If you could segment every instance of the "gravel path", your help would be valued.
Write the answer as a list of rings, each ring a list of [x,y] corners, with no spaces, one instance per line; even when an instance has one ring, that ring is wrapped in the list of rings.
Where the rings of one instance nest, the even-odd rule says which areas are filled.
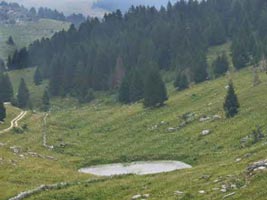
[[[18,122],[21,120],[27,115],[27,111],[22,111],[19,115],[12,120],[10,124],[10,127],[1,131],[0,130],[0,134],[7,132],[14,128],[14,127],[18,127]]]

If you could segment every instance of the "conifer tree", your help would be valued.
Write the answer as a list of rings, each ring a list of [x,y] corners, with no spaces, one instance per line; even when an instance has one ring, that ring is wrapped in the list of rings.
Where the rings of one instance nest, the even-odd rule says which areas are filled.
[[[34,77],[34,84],[36,85],[40,85],[42,82],[42,77],[39,67],[35,70]]]
[[[159,71],[153,68],[151,68],[146,75],[144,86],[144,106],[147,107],[153,107],[162,106],[166,100],[168,100],[166,88],[164,83],[160,75]]]
[[[219,55],[215,61],[213,62],[212,66],[214,75],[216,78],[224,74],[228,71],[229,67],[229,65],[226,54],[224,53],[223,55]]]
[[[14,44],[15,46],[15,43],[12,36],[9,36],[9,37],[6,43],[9,45],[13,46]]]
[[[30,106],[30,96],[29,91],[27,87],[24,79],[22,78],[20,82],[19,88],[18,90],[17,99],[18,107],[22,108],[26,108]]]
[[[8,74],[6,74],[0,73],[0,100],[4,102],[10,102],[12,100],[13,96],[13,87],[9,78]]]
[[[189,82],[187,77],[185,73],[178,73],[178,74],[175,80],[174,85],[175,88],[180,91],[188,88],[189,86]]]
[[[42,98],[42,102],[43,106],[42,110],[45,112],[49,111],[50,107],[50,98],[47,90],[45,90]]]
[[[129,93],[130,88],[129,88],[130,86],[128,77],[130,76],[125,76],[124,79],[123,79],[121,84],[119,90],[118,98],[119,102],[124,103],[130,103],[130,91]]]
[[[0,73],[5,71],[6,69],[4,60],[1,58],[0,59]]]
[[[0,102],[0,121],[2,121],[3,122],[6,117],[6,110],[3,102],[1,100]]]
[[[239,108],[240,107],[237,96],[235,92],[234,87],[232,81],[230,81],[227,95],[225,99],[224,105],[223,105],[226,117],[229,118],[233,117],[238,114]]]
[[[134,103],[142,99],[143,97],[144,89],[143,78],[141,74],[137,70],[133,70],[130,74],[130,77],[131,75],[129,82],[130,80],[129,92],[130,102]]]

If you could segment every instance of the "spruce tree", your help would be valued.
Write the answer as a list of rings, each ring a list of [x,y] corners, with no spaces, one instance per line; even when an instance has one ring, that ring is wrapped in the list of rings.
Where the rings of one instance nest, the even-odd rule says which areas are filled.
[[[50,98],[47,90],[45,90],[42,98],[42,105],[43,103],[42,107],[43,106],[42,110],[45,112],[49,111],[50,107]]]
[[[124,103],[130,103],[130,90],[129,92],[130,88],[129,88],[130,86],[128,77],[130,76],[125,76],[124,79],[123,79],[121,84],[119,90],[118,98],[119,102]]]
[[[129,74],[131,75],[130,80],[129,92],[130,102],[134,103],[142,99],[143,98],[144,88],[143,78],[141,73],[139,73],[136,69]]]
[[[6,74],[0,73],[0,100],[4,102],[10,102],[12,100],[13,96],[13,88],[10,80],[8,74]]]
[[[234,87],[232,81],[230,81],[227,95],[225,99],[224,105],[223,105],[226,117],[229,118],[233,117],[238,114],[239,108],[240,107],[237,96],[235,92]]]
[[[5,63],[3,59],[1,57],[0,59],[0,73],[6,71]]]
[[[35,70],[34,77],[34,84],[36,85],[40,85],[42,82],[42,77],[39,67]]]
[[[226,54],[225,53],[222,55],[218,56],[216,60],[213,62],[212,66],[214,75],[216,78],[220,76],[225,74],[228,70],[229,69],[229,65]]]
[[[12,36],[9,36],[8,41],[7,39],[7,44],[12,46],[16,44],[15,43]]]
[[[160,75],[159,71],[153,68],[151,68],[146,75],[144,87],[144,106],[147,107],[153,107],[162,106],[166,100],[168,100],[166,88],[164,83]]]
[[[17,99],[18,107],[23,108],[28,108],[26,107],[30,106],[30,96],[29,91],[27,87],[24,79],[22,78],[20,82],[19,88],[18,90]]]
[[[180,91],[188,88],[189,86],[189,82],[187,77],[185,73],[178,73],[178,74],[175,80],[174,85],[175,88]]]
[[[0,121],[2,121],[3,122],[6,117],[6,110],[3,102],[1,100],[0,102]]]

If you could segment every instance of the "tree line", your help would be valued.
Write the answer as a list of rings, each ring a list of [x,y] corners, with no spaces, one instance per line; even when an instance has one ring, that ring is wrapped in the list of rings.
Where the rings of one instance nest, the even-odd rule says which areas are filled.
[[[188,88],[191,83],[200,83],[212,77],[218,77],[226,73],[229,65],[226,55],[219,55],[212,65],[213,70],[212,74],[208,74],[207,51],[209,47],[222,44],[228,41],[232,41],[231,49],[233,63],[236,69],[240,69],[253,63],[257,63],[267,52],[266,48],[267,34],[265,26],[267,19],[267,3],[263,0],[228,0],[220,1],[216,0],[200,1],[191,0],[187,1],[181,0],[174,4],[168,3],[167,7],[163,7],[158,10],[153,7],[138,6],[132,7],[123,15],[119,10],[105,15],[103,19],[92,18],[81,24],[77,29],[73,24],[69,30],[57,33],[50,39],[35,40],[27,49],[18,50],[9,60],[8,65],[10,69],[38,66],[39,76],[49,80],[49,93],[53,96],[73,96],[83,100],[93,91],[98,91],[118,89],[118,99],[124,103],[132,103],[138,101],[146,96],[145,88],[151,73],[162,71],[171,71],[176,74],[174,85],[179,91]],[[163,88],[155,83],[154,87]],[[150,85],[151,90],[155,89]]]

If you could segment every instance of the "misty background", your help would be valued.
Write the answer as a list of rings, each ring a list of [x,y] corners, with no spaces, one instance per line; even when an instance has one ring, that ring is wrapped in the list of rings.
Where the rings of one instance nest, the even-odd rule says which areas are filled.
[[[28,8],[33,7],[39,8],[40,7],[46,7],[50,8],[55,9],[62,12],[67,15],[74,13],[81,13],[85,15],[86,16],[96,16],[101,17],[106,12],[115,11],[113,10],[119,9],[123,11],[124,12],[128,10],[131,5],[144,5],[155,6],[159,9],[161,5],[167,5],[168,1],[174,2],[177,0],[5,0],[8,2],[16,2]]]

